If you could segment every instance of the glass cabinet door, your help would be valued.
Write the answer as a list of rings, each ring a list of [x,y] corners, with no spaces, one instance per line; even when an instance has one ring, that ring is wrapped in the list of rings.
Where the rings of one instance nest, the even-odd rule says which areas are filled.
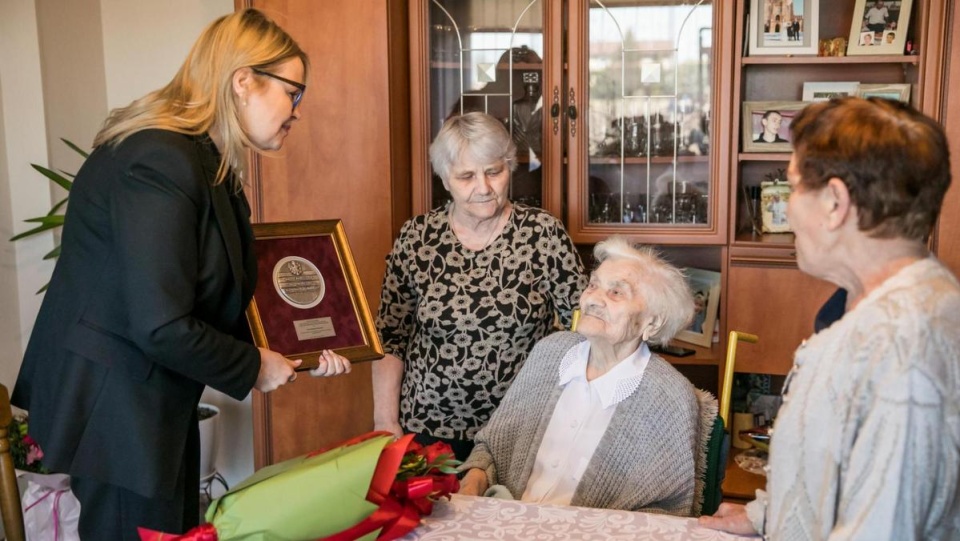
[[[544,34],[544,0],[429,0],[423,8],[427,12],[426,41],[428,68],[425,73],[427,97],[424,113],[429,116],[429,134],[421,134],[418,149],[415,141],[414,150],[426,156],[428,146],[449,116],[472,111],[483,111],[499,119],[511,133],[518,148],[518,165],[511,182],[510,197],[515,202],[538,206],[544,206],[543,172],[544,152],[543,134],[544,116],[544,60],[546,56]],[[438,176],[432,175],[428,192],[415,202],[415,213],[445,204],[449,197]]]
[[[569,106],[583,111],[568,118],[571,192],[570,224],[575,240],[590,241],[618,232],[658,235],[657,242],[691,242],[690,237],[704,237],[718,230],[716,180],[711,167],[711,106],[713,95],[712,29],[714,17],[712,0],[589,0],[571,10],[572,43]],[[671,234],[673,240],[661,236]]]

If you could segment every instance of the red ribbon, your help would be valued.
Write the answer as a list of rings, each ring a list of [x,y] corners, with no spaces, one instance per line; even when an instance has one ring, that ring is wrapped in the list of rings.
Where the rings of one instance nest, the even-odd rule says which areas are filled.
[[[379,506],[375,512],[355,526],[323,539],[323,541],[352,541],[379,529],[378,540],[387,540],[399,538],[416,528],[422,516],[432,512],[433,498],[447,496],[459,486],[456,476],[444,474],[417,477],[395,482],[396,474],[405,454],[412,449],[421,449],[413,440],[413,434],[408,434],[385,447],[381,455],[368,492],[367,500]]]
[[[392,436],[392,433],[385,431],[373,431],[349,439],[344,441],[312,452],[307,454],[305,458],[310,458],[317,455],[325,453],[333,449],[355,445],[379,436]]]
[[[209,523],[205,523],[189,531],[182,535],[177,535],[160,532],[141,527],[137,528],[141,541],[218,541],[218,535],[214,526]]]

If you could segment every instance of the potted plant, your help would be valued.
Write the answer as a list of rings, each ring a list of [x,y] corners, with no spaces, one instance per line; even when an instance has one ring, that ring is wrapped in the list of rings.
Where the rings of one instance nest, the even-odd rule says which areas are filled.
[[[70,190],[72,186],[72,180],[76,175],[62,171],[58,172],[36,164],[30,164],[33,168],[68,192],[68,196],[56,203],[46,215],[25,220],[26,222],[40,224],[36,227],[10,238],[11,242],[36,235],[44,232],[57,229],[63,225],[65,217],[64,208],[68,201]],[[68,140],[61,138],[64,143],[85,159],[90,155]],[[44,260],[57,258],[60,253],[60,246],[58,243],[54,249],[44,256]],[[37,293],[41,293],[48,288],[45,284]]]
[[[201,482],[210,481],[217,473],[215,462],[218,446],[218,440],[219,408],[211,404],[201,402],[198,407],[201,458],[200,459],[200,478]]]

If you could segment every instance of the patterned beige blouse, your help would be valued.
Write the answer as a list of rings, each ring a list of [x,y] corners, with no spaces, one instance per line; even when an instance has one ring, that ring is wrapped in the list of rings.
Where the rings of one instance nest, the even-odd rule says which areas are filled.
[[[837,539],[890,540],[960,540],[960,306],[960,284],[940,262],[931,257],[908,266],[882,284],[833,325],[810,338],[796,351],[794,367],[785,384],[784,404],[777,419],[771,447],[767,492],[758,491],[758,499],[747,506],[748,515],[759,530],[775,540]]]

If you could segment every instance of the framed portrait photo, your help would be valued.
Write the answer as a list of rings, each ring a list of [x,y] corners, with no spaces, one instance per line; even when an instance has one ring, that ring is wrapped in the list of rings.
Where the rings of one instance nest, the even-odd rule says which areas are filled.
[[[818,40],[819,22],[818,17],[820,0],[750,0],[749,29],[749,55],[817,55],[819,46]]]
[[[743,152],[792,152],[789,128],[794,116],[808,104],[807,102],[743,102],[742,142]]]
[[[911,84],[865,84],[859,86],[856,96],[863,98],[877,97],[907,103],[909,103],[910,98]]]
[[[258,282],[246,315],[255,345],[277,351],[292,359],[303,359],[297,370],[307,370],[318,366],[320,353],[324,350],[332,350],[353,362],[375,360],[383,357],[383,351],[371,317],[341,220],[323,220],[319,221],[253,224],[257,254]]]
[[[903,55],[905,46],[907,30],[913,0],[857,0],[854,9],[847,51],[847,55]]]
[[[713,271],[695,268],[687,268],[684,272],[694,297],[694,317],[688,328],[678,333],[675,339],[705,347],[710,347],[718,314],[720,297],[720,273]]]
[[[859,82],[805,82],[803,86],[803,91],[802,98],[804,102],[812,102],[827,101],[835,97],[856,96],[859,86]]]

